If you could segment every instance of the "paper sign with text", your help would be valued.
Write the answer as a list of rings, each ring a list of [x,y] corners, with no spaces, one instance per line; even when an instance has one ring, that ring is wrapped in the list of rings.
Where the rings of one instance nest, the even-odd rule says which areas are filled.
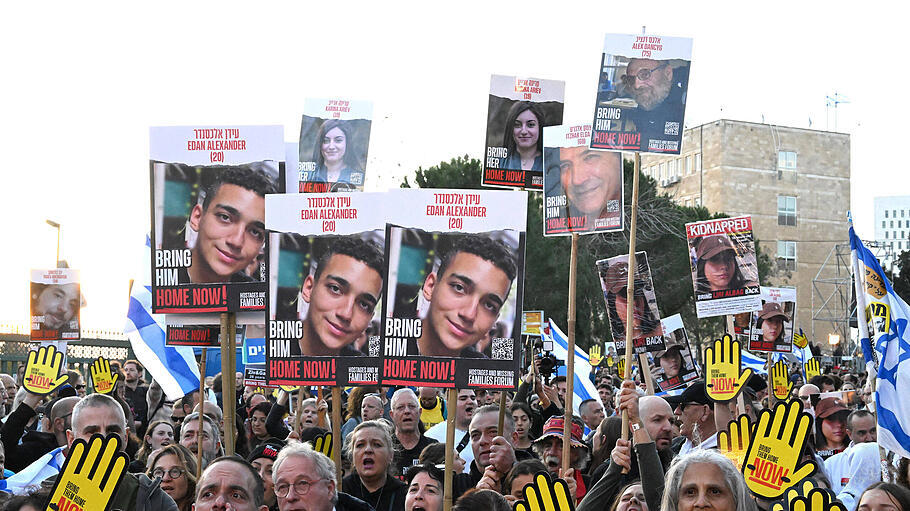
[[[753,313],[750,334],[749,351],[791,353],[795,328],[794,327],[796,310],[796,288],[781,288],[761,286],[762,309]]]
[[[364,184],[371,128],[373,107],[371,102],[345,99],[308,99],[305,103],[300,132],[297,163],[295,174],[297,183],[294,189],[302,193],[317,193],[359,191],[363,189]]]
[[[646,252],[636,252],[635,257],[636,268],[633,280],[633,330],[632,339],[635,353],[664,351],[667,347],[664,338],[656,296]],[[628,255],[622,255],[597,261],[596,266],[599,275],[614,342],[618,355],[624,355],[626,347],[627,295],[629,272]]]
[[[62,268],[43,270],[31,270],[30,289],[30,337],[30,341],[80,340],[80,312],[82,303],[78,270]]]

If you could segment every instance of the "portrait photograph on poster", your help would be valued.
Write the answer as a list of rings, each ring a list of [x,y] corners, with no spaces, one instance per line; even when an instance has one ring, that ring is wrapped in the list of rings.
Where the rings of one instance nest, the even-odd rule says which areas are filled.
[[[283,130],[282,126],[238,126],[216,128],[166,127],[150,128],[152,219],[151,240],[154,251],[152,261],[152,307],[154,313],[182,313],[260,311],[264,309],[265,276],[264,259],[267,252],[265,221],[265,195],[284,192],[284,153]]]
[[[699,318],[759,311],[761,307],[760,288],[751,220],[750,216],[737,217],[686,223],[687,239],[696,304],[696,313]]]
[[[623,158],[621,153],[590,148],[591,126],[583,124],[546,127],[544,131],[544,235],[548,236],[620,231],[624,228],[623,203]]]
[[[299,193],[318,193],[363,190],[372,121],[372,102],[341,99],[308,99],[305,103],[299,136],[297,170]]]
[[[545,80],[512,76],[491,75],[486,137],[484,170],[481,185],[489,186],[521,188],[541,191],[543,184],[543,127],[563,124],[565,81]]]
[[[386,282],[382,301],[383,311],[381,384],[406,381],[434,386],[466,388],[515,388],[520,348],[527,193],[465,190],[395,190],[396,207],[386,228]],[[457,232],[447,226],[454,224],[461,226]],[[456,204],[475,204],[459,209]]]
[[[601,59],[591,142],[591,148],[670,154],[680,154],[693,39],[640,34],[606,34]]]
[[[655,380],[660,391],[665,391],[684,386],[699,377],[698,368],[693,358],[687,334],[683,325],[682,319],[679,313],[661,320],[666,346],[665,350],[649,352],[650,373]]]
[[[266,366],[270,383],[286,385],[350,385],[375,384],[377,380],[383,282],[385,222],[383,210],[386,193],[331,193],[327,194],[291,194],[269,198],[267,222],[271,249],[267,264],[269,286],[268,301],[268,326],[266,334]]]
[[[80,290],[79,271],[67,268],[58,268],[45,270],[31,270],[30,285],[30,341],[80,340],[80,312],[82,301]]]
[[[791,353],[794,333],[794,321],[796,306],[796,288],[778,288],[761,286],[761,295],[762,305],[761,310],[752,314],[753,322],[750,332],[749,351],[755,351]]]
[[[646,252],[636,252],[635,259],[633,322],[632,340],[635,353],[653,352],[665,349],[665,343],[656,296]],[[629,272],[628,255],[622,255],[611,258],[597,261],[596,266],[600,278],[614,342],[618,355],[624,355],[626,347],[627,312],[627,296]]]

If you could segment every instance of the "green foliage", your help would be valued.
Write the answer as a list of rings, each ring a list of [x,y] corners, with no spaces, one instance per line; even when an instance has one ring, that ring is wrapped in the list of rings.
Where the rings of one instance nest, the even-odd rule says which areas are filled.
[[[698,320],[695,310],[688,249],[684,225],[690,222],[727,217],[723,214],[711,214],[705,207],[687,207],[676,204],[667,195],[659,195],[655,180],[640,173],[636,245],[636,252],[647,252],[661,313],[664,317],[680,313],[690,337],[699,353],[701,343],[720,336],[724,330],[723,317]],[[542,310],[562,327],[567,327],[568,284],[571,236],[543,237],[542,193],[530,192],[528,199],[528,213],[524,299],[523,310]],[[596,268],[595,261],[628,253],[633,169],[631,160],[624,164],[625,194],[625,232],[579,236],[577,256],[576,311],[576,343],[583,348],[612,339],[603,294]],[[452,188],[481,189],[481,161],[465,155],[426,169],[420,167],[415,174],[414,186],[422,188]],[[759,249],[756,242],[759,274],[763,280],[773,272],[771,259]],[[408,189],[412,186],[407,177],[401,186]]]
[[[893,265],[894,272],[885,270],[886,275],[890,280],[895,291],[905,302],[910,303],[910,250],[899,253]]]

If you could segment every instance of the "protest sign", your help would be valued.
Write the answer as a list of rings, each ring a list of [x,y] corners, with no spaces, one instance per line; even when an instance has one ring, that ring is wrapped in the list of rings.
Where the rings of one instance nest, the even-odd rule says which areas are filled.
[[[757,351],[791,353],[794,333],[794,320],[796,309],[796,288],[778,288],[761,286],[762,307],[760,311],[752,314],[752,323],[750,331],[749,351]]]
[[[606,34],[600,68],[591,141],[591,148],[670,154],[679,154],[681,148],[692,45],[692,39],[649,35]]]
[[[32,270],[30,282],[30,314],[31,318],[30,341],[76,340],[80,339],[80,318],[81,296],[78,270],[59,268],[46,270]]]
[[[773,409],[763,409],[758,418],[742,471],[748,487],[756,496],[768,499],[779,498],[787,489],[815,472],[817,468],[813,460],[800,463],[812,424],[812,416],[803,410],[799,400],[794,399],[788,402],[778,402]]]
[[[525,335],[538,336],[542,335],[542,329],[544,321],[544,311],[523,311],[521,319],[521,335]]]
[[[263,260],[268,251],[264,223],[266,194],[283,192],[284,153],[283,130],[281,126],[238,126],[233,127],[153,127],[150,131],[150,157],[152,208],[152,245],[155,250],[152,262],[152,308],[154,313],[194,313],[264,311],[266,283]]]
[[[484,169],[481,185],[541,190],[543,186],[543,127],[562,124],[565,81],[560,81],[497,75],[491,75],[487,125]]]
[[[751,216],[702,221],[686,224],[687,240],[690,253],[691,270],[696,302],[696,314],[700,318],[722,315],[730,315],[761,310],[761,300]]]
[[[771,392],[776,399],[781,400],[786,400],[789,396],[793,386],[793,382],[789,378],[789,371],[787,362],[781,359],[770,368],[771,380]]]
[[[98,357],[91,365],[90,370],[93,386],[96,393],[108,394],[112,392],[119,378],[120,374],[112,372],[109,360],[103,357]]]
[[[537,472],[529,483],[525,484],[522,493],[525,498],[514,503],[513,511],[574,511],[575,507],[574,499],[568,485],[564,479],[549,476],[546,472]]]
[[[527,192],[429,189],[400,189],[389,193],[389,201],[396,205],[387,212],[385,286],[383,296],[380,385],[421,385],[441,387],[514,389],[517,384],[519,360],[521,355],[520,324],[523,287]]]
[[[729,334],[725,334],[722,339],[716,339],[713,345],[707,348],[705,354],[706,392],[711,399],[716,402],[724,402],[734,400],[754,372],[751,368],[742,369],[741,356],[741,344],[733,339]]]
[[[718,447],[721,453],[733,462],[735,466],[738,470],[742,470],[751,439],[753,427],[747,414],[742,414],[736,419],[729,422],[726,430],[718,431],[717,441]]]
[[[69,452],[51,491],[45,509],[63,511],[104,510],[108,508],[112,498],[127,470],[128,456],[120,449],[122,442],[121,438],[113,434],[104,437],[99,434],[93,434],[87,443],[84,439],[77,439],[72,443]]]
[[[64,353],[58,351],[54,345],[48,345],[29,351],[23,380],[25,389],[33,394],[44,395],[49,394],[68,381],[68,377],[66,373],[61,374]]]
[[[660,391],[665,391],[686,385],[699,377],[698,369],[692,356],[692,352],[686,332],[680,315],[676,314],[660,321],[666,343],[666,350],[649,352],[650,373],[656,380]]]
[[[302,193],[318,193],[363,190],[371,127],[372,103],[368,101],[355,101],[343,99],[306,99],[301,124],[296,172],[298,185],[295,189]]]
[[[634,279],[633,333],[632,338],[635,353],[654,352],[667,349],[665,342],[654,288],[646,252],[637,252],[635,256],[636,269]],[[617,354],[625,355],[627,310],[627,292],[629,273],[627,254],[597,261],[596,266],[600,279]]]
[[[349,193],[271,195],[267,200],[266,222],[274,248],[267,262],[269,282],[268,305],[268,327],[266,331],[266,356],[267,378],[270,384],[335,386],[340,385],[375,385],[378,380],[379,355],[380,301],[383,286],[386,203],[392,198],[386,193]]]
[[[544,131],[544,235],[549,236],[557,235],[584,234],[599,232],[622,231],[624,226],[623,205],[623,163],[621,153],[595,150],[588,147],[591,135],[591,125],[576,124],[547,127]]]

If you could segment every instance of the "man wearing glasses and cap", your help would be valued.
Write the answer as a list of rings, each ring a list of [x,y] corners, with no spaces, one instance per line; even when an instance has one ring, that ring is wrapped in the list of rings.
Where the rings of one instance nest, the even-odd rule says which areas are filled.
[[[678,132],[666,133],[667,122],[682,124],[685,106],[689,68],[688,62],[680,61],[681,65],[674,67],[669,60],[658,60],[634,58],[628,62],[625,73],[621,78],[626,93],[637,101],[638,107],[629,111],[629,117],[636,123],[636,130],[642,134],[641,149],[648,149],[650,139],[663,140],[675,139]]]
[[[756,326],[761,329],[762,337],[760,344],[762,350],[772,350],[774,351],[789,350],[789,343],[785,338],[785,322],[790,322],[790,317],[784,312],[780,303],[772,302],[768,302],[763,305],[761,312],[758,317]]]
[[[707,394],[704,380],[696,380],[678,396],[667,397],[666,400],[675,407],[674,412],[681,422],[680,434],[686,440],[678,444],[678,456],[682,456],[693,450],[717,448],[717,428],[715,422],[714,404]],[[677,449],[676,444],[673,449]]]

